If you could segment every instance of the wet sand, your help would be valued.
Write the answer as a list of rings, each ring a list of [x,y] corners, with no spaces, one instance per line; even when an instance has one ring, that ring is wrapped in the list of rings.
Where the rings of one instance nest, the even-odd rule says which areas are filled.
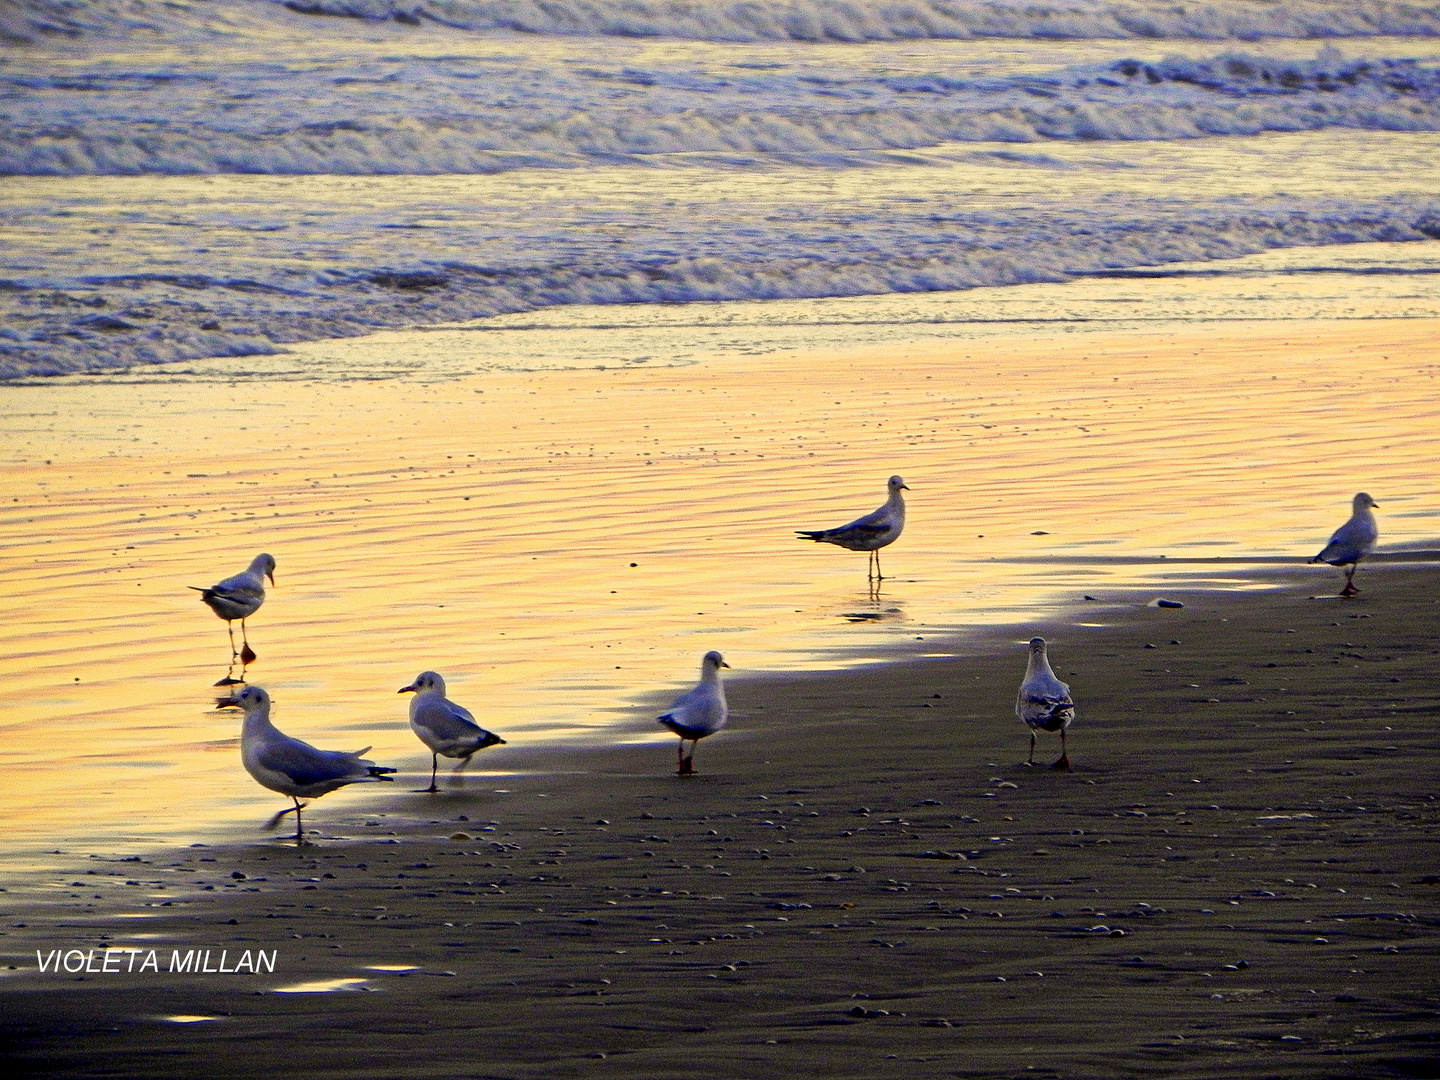
[[[248,630],[259,657],[247,677],[272,693],[281,730],[330,748],[374,745],[373,759],[419,778],[429,768],[395,691],[429,668],[507,741],[476,767],[524,771],[531,746],[608,740],[649,701],[687,686],[704,651],[717,648],[747,675],[832,668],[906,654],[949,652],[946,636],[1068,608],[1186,582],[1245,588],[1255,567],[1300,561],[1318,551],[1362,488],[1379,500],[1383,551],[1431,544],[1440,532],[1434,485],[1437,320],[1357,319],[1347,321],[1172,323],[1153,329],[728,358],[663,369],[482,372],[456,378],[331,381],[242,378],[218,362],[207,377],[161,368],[6,389],[0,433],[6,559],[0,561],[0,676],[6,688],[0,796],[9,850],[134,850],[215,841],[224,826],[264,820],[276,800],[236,768],[237,720],[210,701],[229,654],[224,625],[189,590],[237,572],[262,550],[277,558],[276,583]],[[892,472],[910,484],[907,532],[883,554],[883,595],[866,595],[864,555],[796,539],[795,531],[841,524],[879,505]],[[367,370],[363,355],[405,357],[416,347],[490,353],[491,334],[435,331],[313,345],[343,354],[329,370]],[[369,791],[331,795],[329,803],[367,805]]]
[[[400,790],[362,804],[333,796],[313,808],[314,845],[297,851],[278,839],[166,850],[132,861],[92,858],[41,888],[13,888],[2,896],[5,1055],[36,1074],[103,1076],[857,1077],[1434,1077],[1440,1028],[1440,864],[1436,844],[1435,726],[1440,568],[1392,560],[1362,567],[1360,597],[1334,599],[1339,572],[1321,566],[1273,572],[1270,591],[1170,593],[1184,608],[1150,608],[1142,595],[1086,621],[1059,617],[1024,628],[1044,635],[1079,704],[1067,773],[1023,766],[1028,736],[1011,712],[1025,649],[1008,634],[956,647],[956,655],[824,674],[731,678],[732,728],[699,745],[696,778],[675,778],[672,744],[630,743],[581,750],[534,747],[503,795],[475,776],[433,798]],[[34,949],[157,949],[164,970],[173,950],[275,950],[274,974],[38,974]],[[351,992],[275,992],[338,979]]]

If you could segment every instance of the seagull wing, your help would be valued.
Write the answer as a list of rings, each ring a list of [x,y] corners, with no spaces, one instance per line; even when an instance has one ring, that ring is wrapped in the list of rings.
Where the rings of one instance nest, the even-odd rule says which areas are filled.
[[[444,698],[428,698],[418,702],[412,720],[415,725],[423,727],[440,739],[448,740],[472,736],[482,730],[468,710]]]
[[[1026,724],[1049,731],[1055,731],[1069,724],[1074,719],[1074,704],[1064,683],[1056,682],[1057,689],[1022,689],[1017,706],[1017,713]]]
[[[657,718],[659,723],[673,731],[698,732],[702,734],[713,733],[726,723],[727,711],[722,698],[705,683],[693,688],[675,700],[667,711]]]
[[[255,763],[267,770],[286,776],[297,786],[365,778],[369,772],[354,755],[345,752],[320,750],[302,741],[288,737],[268,740],[254,751]]]

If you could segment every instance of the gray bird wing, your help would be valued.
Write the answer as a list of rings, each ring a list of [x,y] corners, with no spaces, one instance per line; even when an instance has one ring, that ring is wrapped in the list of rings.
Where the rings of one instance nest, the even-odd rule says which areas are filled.
[[[868,535],[878,535],[892,528],[893,524],[888,513],[888,506],[882,506],[876,510],[832,531],[836,533],[852,533]]]
[[[726,711],[721,697],[707,685],[702,683],[676,699],[667,711],[657,718],[664,726],[708,733],[717,730],[726,722]]]
[[[267,740],[255,751],[255,761],[264,768],[288,776],[298,787],[370,775],[367,763],[353,754],[341,751],[323,751],[300,740],[286,736],[280,739]]]
[[[482,730],[469,711],[447,699],[441,698],[421,702],[411,721],[425,728],[439,738],[448,740],[473,736]]]

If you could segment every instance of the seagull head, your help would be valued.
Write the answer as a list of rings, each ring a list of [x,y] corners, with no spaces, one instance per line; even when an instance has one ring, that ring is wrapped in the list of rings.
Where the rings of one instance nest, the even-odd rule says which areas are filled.
[[[1361,492],[1355,495],[1353,501],[1353,507],[1356,512],[1366,509],[1375,508],[1379,506],[1368,493]]]
[[[702,662],[702,667],[709,668],[717,670],[722,667],[729,668],[729,664],[725,662],[721,653],[712,650],[705,655]]]
[[[901,490],[910,490],[900,475],[892,475],[889,479],[887,483],[888,490],[892,495]]]
[[[274,585],[274,579],[275,559],[269,554],[262,553],[252,561],[251,570],[257,573],[262,573],[269,578],[271,584]]]
[[[1033,637],[1029,642],[1029,647],[1032,653],[1043,653],[1046,646],[1046,640],[1040,637]]]
[[[267,707],[270,701],[268,693],[262,688],[255,686],[247,686],[237,694],[216,699],[216,708],[239,708],[248,713],[260,708]]]
[[[435,691],[443,695],[445,691],[445,682],[439,674],[431,671],[426,671],[419,674],[412,684],[401,688],[397,693],[413,692],[417,693]]]

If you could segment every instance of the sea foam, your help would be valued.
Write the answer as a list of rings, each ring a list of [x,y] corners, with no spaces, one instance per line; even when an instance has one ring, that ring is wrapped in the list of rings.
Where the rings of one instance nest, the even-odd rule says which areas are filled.
[[[1286,0],[1213,0],[1200,4],[1177,4],[1167,0],[1069,0],[1064,5],[976,0],[543,0],[220,0],[210,3],[182,0],[21,0],[9,8],[0,27],[12,39],[31,40],[59,34],[129,33],[202,26],[228,29],[267,18],[266,7],[317,17],[333,17],[416,26],[427,23],[473,31],[512,30],[529,34],[677,38],[738,42],[771,40],[860,42],[930,38],[1155,39],[1257,40],[1268,37],[1308,38],[1440,34],[1440,13],[1434,5],[1383,0]]]

